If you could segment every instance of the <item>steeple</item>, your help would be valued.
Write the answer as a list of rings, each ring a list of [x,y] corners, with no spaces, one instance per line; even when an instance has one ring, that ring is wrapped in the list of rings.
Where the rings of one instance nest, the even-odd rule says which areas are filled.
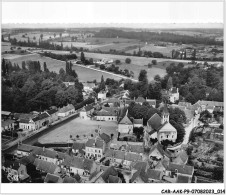
[[[166,104],[165,103],[162,113],[162,122],[160,123],[164,124],[165,122],[169,122],[169,112]]]

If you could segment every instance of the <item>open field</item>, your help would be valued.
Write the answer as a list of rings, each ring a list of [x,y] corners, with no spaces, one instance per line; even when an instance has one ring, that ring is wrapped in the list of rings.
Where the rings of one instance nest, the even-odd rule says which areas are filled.
[[[3,56],[5,59],[9,59],[12,63],[18,63],[19,66],[22,67],[22,61],[27,61],[31,60],[36,61],[40,61],[40,63],[42,66],[45,61],[47,65],[47,66],[50,71],[53,71],[58,73],[61,68],[64,68],[65,70],[65,66],[66,62],[64,62],[49,58],[45,57],[41,57],[39,54],[35,54],[23,55],[4,54]],[[95,79],[100,82],[102,74],[104,77],[104,79],[111,78],[111,79],[120,80],[121,78],[117,76],[111,75],[107,73],[95,71],[96,70],[92,70],[77,66],[73,66],[72,68],[77,72],[79,79],[80,82],[92,81]]]
[[[95,129],[98,129],[98,125],[102,126],[101,127],[101,132],[110,135],[112,132],[116,137],[117,135],[116,131],[117,127],[117,123],[112,121],[113,122],[107,121],[108,122],[102,121],[85,120],[78,118],[75,119],[59,127],[47,134],[42,137],[40,137],[38,141],[41,143],[46,143],[63,142],[67,142],[71,134],[74,139],[79,134],[80,138],[84,138],[83,134],[84,135],[89,135],[94,133]]]
[[[18,42],[19,41],[28,41],[28,36],[30,40],[31,41],[38,42],[40,38],[40,35],[43,34],[43,40],[46,40],[50,38],[50,37],[53,38],[54,38],[54,32],[28,32],[26,33],[20,33],[16,35],[12,35],[11,38],[16,38]],[[62,37],[67,36],[68,36],[68,33],[62,33]],[[60,37],[59,33],[56,33],[56,38]],[[25,38],[21,36],[25,35]],[[35,38],[35,39],[32,38],[36,37]]]
[[[141,70],[146,70],[147,72],[147,76],[149,81],[151,81],[155,78],[153,77],[158,74],[159,75],[162,77],[165,76],[166,72],[165,69],[159,68],[158,67],[153,65],[152,68],[148,68],[147,66],[139,66],[132,64],[127,64],[123,63],[125,64],[117,65],[120,69],[125,70],[123,69],[128,69],[129,71],[133,71],[134,73],[134,79],[137,79],[138,81],[138,77]]]
[[[142,47],[141,48],[142,51],[146,50],[144,51],[158,52],[162,53],[164,56],[171,57],[172,55],[171,53],[174,48],[176,50],[182,48],[182,46],[174,45],[169,45],[165,47],[159,46],[154,46],[154,44],[146,44],[148,45],[145,45]],[[134,51],[138,52],[139,49],[138,48],[136,49],[128,50],[127,53],[133,53]]]

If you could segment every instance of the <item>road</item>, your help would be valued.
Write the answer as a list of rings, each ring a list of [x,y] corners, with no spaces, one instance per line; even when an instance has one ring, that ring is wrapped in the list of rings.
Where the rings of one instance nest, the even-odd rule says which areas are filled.
[[[106,73],[111,75],[125,79],[129,79],[135,82],[138,82],[138,80],[134,79],[124,76],[117,74],[112,73],[107,71],[105,71],[98,69],[93,68],[82,65],[81,65],[74,63],[73,64],[73,65],[85,68],[100,72]]]
[[[197,126],[199,121],[198,118],[199,120],[199,114],[197,115],[193,118],[191,122],[185,129],[185,135],[183,143],[184,145],[188,144],[190,134],[193,128]]]

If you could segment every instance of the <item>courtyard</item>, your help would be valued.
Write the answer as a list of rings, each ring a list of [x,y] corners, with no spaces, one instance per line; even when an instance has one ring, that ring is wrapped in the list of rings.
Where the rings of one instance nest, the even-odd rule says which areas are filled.
[[[103,121],[85,120],[78,117],[79,118],[74,119],[63,125],[44,135],[38,139],[38,142],[43,143],[41,144],[48,143],[53,143],[68,142],[68,140],[74,139],[85,140],[89,135],[94,134],[95,130],[99,127],[101,127],[101,132],[109,135],[114,134],[114,137],[118,136],[117,135],[116,128],[117,130],[117,122],[111,121]]]

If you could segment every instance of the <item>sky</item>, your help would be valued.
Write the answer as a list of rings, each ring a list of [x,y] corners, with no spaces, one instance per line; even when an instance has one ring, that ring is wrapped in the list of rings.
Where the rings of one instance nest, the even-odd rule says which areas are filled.
[[[63,2],[2,2],[2,24],[13,23],[63,23],[61,24],[70,23],[95,24],[103,23],[108,24],[113,23],[122,25],[126,23],[128,24],[137,23],[141,24],[142,23],[223,23],[223,2]]]

